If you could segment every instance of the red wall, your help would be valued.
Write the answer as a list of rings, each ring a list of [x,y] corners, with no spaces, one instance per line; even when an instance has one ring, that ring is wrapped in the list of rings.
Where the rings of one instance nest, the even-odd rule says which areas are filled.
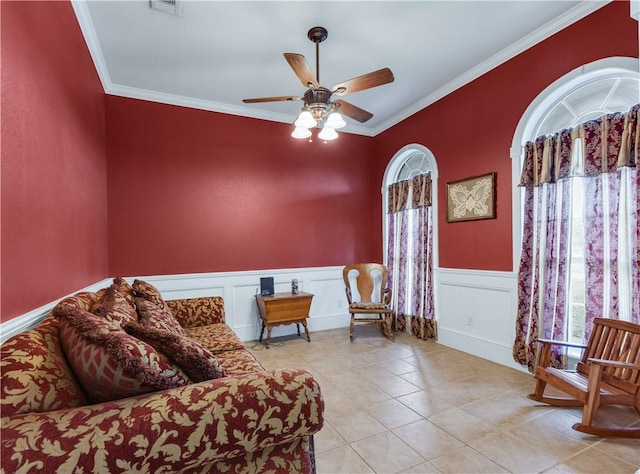
[[[526,109],[539,93],[561,76],[584,64],[609,56],[638,57],[638,23],[631,18],[628,1],[611,3],[584,19],[558,33],[435,103],[376,137],[376,179],[380,184],[386,167],[397,150],[410,143],[419,143],[431,150],[435,156],[439,170],[438,185],[439,262],[441,267],[506,271],[512,270],[512,190],[510,149],[516,127]],[[446,183],[492,171],[497,172],[497,219],[452,223],[446,223]],[[379,195],[373,194],[377,207],[381,205]],[[379,216],[374,228],[381,228],[382,220]],[[382,245],[380,235],[377,246]]]
[[[439,187],[440,265],[446,267],[511,271],[511,166],[509,151],[516,125],[530,102],[550,83],[580,65],[607,56],[638,56],[637,23],[630,18],[628,2],[614,2],[374,138],[343,134],[338,141],[326,144],[288,139],[288,125],[104,95],[71,7],[67,2],[0,2],[1,7],[2,122],[1,315],[2,322],[108,276],[222,271],[334,265],[382,258],[380,186],[385,168],[393,155],[407,143],[422,143],[436,155],[440,174]],[[498,219],[446,224],[444,207],[446,182],[490,171],[498,172]]]
[[[110,96],[107,100],[109,211],[109,270],[112,275],[138,275],[225,271],[341,265],[354,261],[371,260],[378,254],[371,208],[375,192],[372,163],[373,139],[344,133],[334,142],[296,140],[289,137],[291,125]]]
[[[11,2],[1,1],[1,112],[2,116],[1,223],[1,320],[5,321],[104,278],[107,274],[107,212],[105,118],[104,94],[71,6],[68,2]]]

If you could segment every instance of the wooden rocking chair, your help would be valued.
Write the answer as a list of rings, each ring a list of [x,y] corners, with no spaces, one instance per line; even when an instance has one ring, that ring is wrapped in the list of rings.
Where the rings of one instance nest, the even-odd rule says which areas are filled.
[[[637,421],[633,426],[597,426],[593,425],[596,412],[601,405],[624,405],[633,407],[640,416],[640,325],[618,320],[596,318],[587,346],[540,339],[541,346],[540,361],[535,371],[536,385],[534,393],[529,395],[531,399],[556,406],[570,407],[583,406],[582,422],[571,426],[574,430],[605,437],[617,437],[640,438],[640,425]],[[550,366],[552,345],[558,345],[584,348],[583,356],[574,371],[554,368]],[[547,383],[570,396],[566,398],[545,396],[544,391]]]
[[[392,294],[391,288],[387,287],[388,271],[384,265],[375,263],[364,263],[345,266],[343,270],[343,277],[351,317],[350,324],[350,338],[353,339],[354,322],[375,322],[380,324],[386,337],[392,337],[391,321],[392,309],[390,305]],[[351,288],[350,274],[353,270],[356,274],[355,279],[357,291],[360,296],[359,301],[354,301]]]

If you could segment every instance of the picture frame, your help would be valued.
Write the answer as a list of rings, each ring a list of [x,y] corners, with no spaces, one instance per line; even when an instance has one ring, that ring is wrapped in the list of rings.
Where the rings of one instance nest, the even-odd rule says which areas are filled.
[[[465,221],[496,218],[495,191],[496,175],[495,171],[481,175],[467,178],[447,183],[447,222],[460,222]]]

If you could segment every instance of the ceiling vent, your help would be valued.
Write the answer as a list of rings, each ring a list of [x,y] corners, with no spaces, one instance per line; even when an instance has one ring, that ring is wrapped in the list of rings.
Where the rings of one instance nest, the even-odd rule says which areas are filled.
[[[151,9],[171,14],[177,16],[182,16],[182,0],[149,0],[149,4]]]

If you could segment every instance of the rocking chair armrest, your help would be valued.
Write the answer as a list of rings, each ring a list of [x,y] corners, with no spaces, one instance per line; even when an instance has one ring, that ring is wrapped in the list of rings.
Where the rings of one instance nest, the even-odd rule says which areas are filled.
[[[577,348],[584,349],[588,346],[584,344],[573,343],[566,341],[562,341],[547,339],[539,339],[536,341],[544,345],[557,345],[567,347],[572,347]]]
[[[589,358],[588,361],[589,363],[596,364],[604,366],[630,370],[635,371],[640,371],[640,364],[637,364],[612,360],[601,359],[593,358]]]

